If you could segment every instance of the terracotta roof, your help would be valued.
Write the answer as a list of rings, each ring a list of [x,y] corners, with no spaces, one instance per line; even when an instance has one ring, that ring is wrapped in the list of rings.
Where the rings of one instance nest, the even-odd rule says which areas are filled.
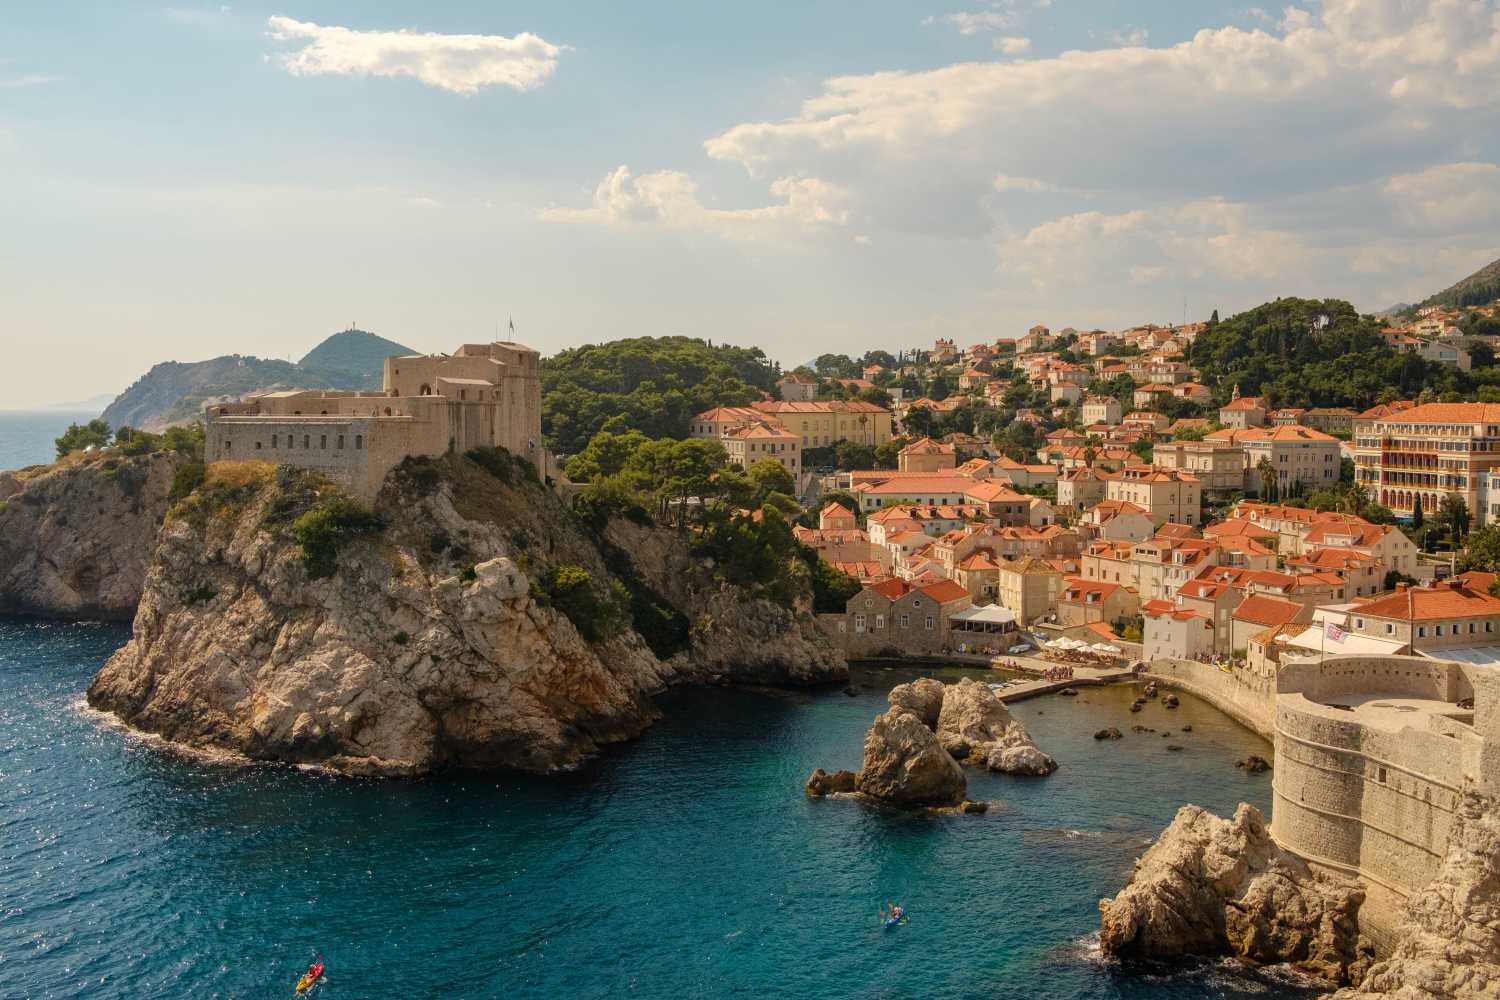
[[[1256,442],[1260,441],[1283,442],[1304,441],[1337,443],[1339,439],[1315,429],[1299,425],[1282,425],[1268,428],[1251,428],[1239,431],[1234,438],[1240,442]]]
[[[1220,408],[1221,410],[1240,411],[1246,411],[1254,409],[1265,409],[1264,400],[1260,397],[1240,397],[1232,400]]]
[[[966,499],[973,498],[979,502],[986,503],[998,501],[1020,501],[1026,499],[1026,496],[1015,491],[1008,483],[992,482],[982,482],[971,485],[964,493]]]
[[[1458,580],[1444,582],[1431,587],[1409,587],[1369,599],[1358,606],[1360,612],[1372,616],[1424,621],[1438,619],[1486,615],[1500,615],[1500,600],[1485,593],[1471,589]]]
[[[1102,602],[1123,586],[1122,584],[1097,580],[1088,580],[1080,578],[1069,578],[1063,591],[1060,599],[1070,602],[1083,603],[1087,595],[1097,595],[1098,601]]]
[[[1500,423],[1500,404],[1484,403],[1428,403],[1398,411],[1388,417],[1404,423]]]
[[[1278,626],[1288,623],[1303,613],[1305,609],[1303,605],[1262,595],[1253,595],[1246,598],[1232,614],[1235,619],[1267,626]]]
[[[912,588],[903,580],[893,578],[869,584],[867,588],[890,600],[896,600],[903,596]]]
[[[877,582],[887,577],[885,571],[877,561],[837,561],[830,563],[832,567],[841,572],[866,582]]]
[[[1357,518],[1347,521],[1334,521],[1314,524],[1307,533],[1304,539],[1304,545],[1337,547],[1346,545],[1364,547],[1376,545],[1388,534],[1397,530],[1393,525],[1376,525]],[[1346,543],[1343,539],[1350,539]]]
[[[954,453],[954,448],[950,445],[940,443],[930,438],[922,438],[908,445],[901,450],[900,455],[950,455]]]
[[[969,598],[968,590],[951,580],[943,580],[921,588],[923,593],[939,603],[945,603],[962,598]]]
[[[717,407],[698,414],[692,419],[699,421],[712,422],[720,422],[732,420],[764,420],[764,414],[760,411],[751,407]]]
[[[1274,540],[1278,538],[1277,533],[1244,518],[1233,518],[1206,526],[1203,532],[1205,536],[1223,539],[1240,537],[1244,538]]]

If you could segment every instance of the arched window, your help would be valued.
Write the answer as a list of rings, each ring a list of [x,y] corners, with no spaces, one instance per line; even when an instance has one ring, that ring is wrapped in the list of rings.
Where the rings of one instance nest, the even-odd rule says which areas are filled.
[[[433,394],[431,386],[425,383],[420,386],[419,395],[424,396],[428,396]]]

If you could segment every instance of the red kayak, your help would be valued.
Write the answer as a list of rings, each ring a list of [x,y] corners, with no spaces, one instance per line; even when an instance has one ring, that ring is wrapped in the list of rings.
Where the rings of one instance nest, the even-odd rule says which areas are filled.
[[[296,991],[302,993],[310,989],[320,980],[325,968],[324,962],[319,958],[297,982]]]

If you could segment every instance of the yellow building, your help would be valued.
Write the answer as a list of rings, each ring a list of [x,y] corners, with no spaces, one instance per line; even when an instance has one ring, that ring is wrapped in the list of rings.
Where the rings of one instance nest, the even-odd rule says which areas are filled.
[[[804,402],[764,400],[753,404],[753,408],[774,419],[790,432],[799,436],[804,448],[829,446],[842,441],[877,446],[893,439],[892,415],[889,410],[874,404],[856,400],[832,400]]]

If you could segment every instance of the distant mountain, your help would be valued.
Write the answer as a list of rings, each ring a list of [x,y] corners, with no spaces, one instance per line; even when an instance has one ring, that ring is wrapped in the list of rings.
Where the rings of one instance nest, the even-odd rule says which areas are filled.
[[[411,349],[368,332],[349,329],[325,339],[298,363],[238,355],[228,355],[194,363],[168,362],[158,363],[110,403],[101,416],[113,427],[130,426],[151,431],[197,418],[206,404],[236,398],[250,392],[273,389],[373,389],[382,385],[384,359],[390,355],[417,353]]]
[[[378,388],[383,382],[384,362],[388,357],[415,353],[411,348],[368,332],[352,328],[330,336],[301,359],[297,364],[305,370],[334,372],[343,374],[364,376],[369,383],[365,388]]]
[[[1423,301],[1417,308],[1436,305],[1457,308],[1487,304],[1500,298],[1500,260],[1496,260],[1455,284]]]

